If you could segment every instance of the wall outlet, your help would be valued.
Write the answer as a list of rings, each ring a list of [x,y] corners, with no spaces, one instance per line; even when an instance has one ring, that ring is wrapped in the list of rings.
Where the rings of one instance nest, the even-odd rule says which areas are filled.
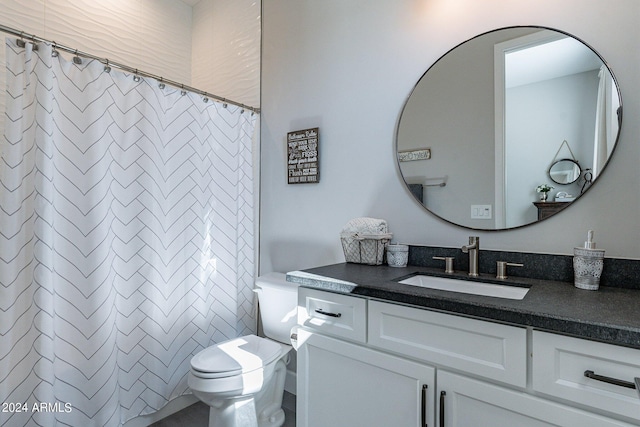
[[[471,219],[492,219],[492,205],[471,205]]]

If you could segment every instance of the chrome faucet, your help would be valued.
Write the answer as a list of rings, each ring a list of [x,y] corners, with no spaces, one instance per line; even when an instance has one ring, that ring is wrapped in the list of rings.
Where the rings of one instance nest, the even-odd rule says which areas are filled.
[[[478,276],[479,250],[479,236],[469,236],[469,244],[461,247],[462,253],[469,253],[469,276]]]

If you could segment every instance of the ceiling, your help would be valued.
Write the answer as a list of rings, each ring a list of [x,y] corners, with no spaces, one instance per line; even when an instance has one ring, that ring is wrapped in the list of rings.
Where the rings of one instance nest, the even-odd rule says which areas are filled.
[[[506,81],[506,87],[514,87],[539,81],[543,81],[600,68],[602,63],[599,57],[588,47],[579,41],[570,37],[566,37],[561,39],[508,53],[505,58],[507,70]]]

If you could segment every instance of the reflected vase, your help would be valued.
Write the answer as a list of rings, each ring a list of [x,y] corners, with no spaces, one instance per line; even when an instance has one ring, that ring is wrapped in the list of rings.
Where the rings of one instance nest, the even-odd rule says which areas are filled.
[[[548,197],[548,192],[541,192],[540,195],[540,201],[542,202],[546,202]]]

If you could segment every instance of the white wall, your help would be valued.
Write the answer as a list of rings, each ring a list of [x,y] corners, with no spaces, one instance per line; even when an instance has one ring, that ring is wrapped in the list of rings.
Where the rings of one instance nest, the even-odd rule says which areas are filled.
[[[0,23],[7,26],[54,41],[117,62],[242,103],[259,107],[260,39],[260,3],[255,0],[201,0],[193,7],[179,0],[0,0]],[[4,46],[0,50],[0,67],[4,68]],[[4,88],[4,74],[0,73],[0,87]],[[0,94],[0,111],[4,104]]]
[[[107,2],[97,2],[93,0],[0,0],[0,24],[53,41],[63,45],[136,68],[186,84],[191,84],[191,22],[192,8],[179,0],[111,0]],[[5,73],[0,71],[0,132],[4,130],[5,92]],[[5,65],[4,33],[0,33],[0,69],[4,71]]]
[[[582,179],[571,185],[558,185],[551,181],[548,175],[548,169],[553,161],[572,157],[578,161],[583,170],[593,167],[593,158],[597,96],[599,79],[598,70],[594,70],[506,89],[505,100],[509,112],[505,127],[507,145],[506,154],[506,192],[507,204],[506,225],[511,226],[536,221],[538,213],[532,202],[537,201],[539,196],[534,189],[541,184],[547,184],[555,187],[548,196],[551,202],[557,192],[563,191],[574,196],[579,196],[583,183]],[[563,141],[567,141],[567,145],[563,145]]]
[[[464,244],[472,233],[480,235],[482,248],[519,251],[571,254],[574,246],[582,244],[588,229],[594,229],[598,246],[606,249],[606,256],[640,258],[640,173],[637,164],[640,157],[640,121],[633,119],[640,114],[640,51],[636,46],[640,35],[640,2],[633,0],[604,1],[600,0],[516,0],[326,0],[322,1],[270,0],[263,3],[263,22],[261,158],[261,272],[293,270],[344,261],[338,235],[343,225],[352,217],[369,216],[387,219],[397,242],[456,247]],[[510,25],[542,25],[569,32],[588,43],[606,59],[621,85],[625,119],[618,148],[605,172],[587,195],[561,214],[526,228],[497,232],[475,232],[446,223],[423,210],[404,187],[394,159],[393,142],[398,115],[415,82],[430,65],[453,46],[479,33]],[[319,126],[321,177],[320,184],[286,185],[285,140],[286,132]]]
[[[2,12],[0,22],[5,25],[55,41],[59,43],[144,70],[161,76],[189,84],[191,75],[191,7],[178,0],[115,0],[97,2],[93,0],[2,0]]]
[[[193,7],[193,77],[192,82],[194,86],[212,93],[250,106],[260,107],[260,2],[255,0],[201,0]]]

